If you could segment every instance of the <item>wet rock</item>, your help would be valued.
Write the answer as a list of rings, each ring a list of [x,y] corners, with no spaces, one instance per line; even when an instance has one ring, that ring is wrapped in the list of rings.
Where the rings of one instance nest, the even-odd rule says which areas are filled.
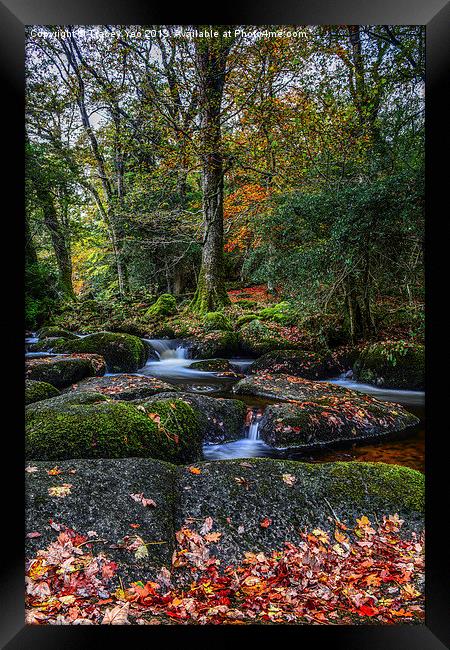
[[[165,391],[176,391],[177,388],[157,378],[130,374],[121,374],[116,376],[96,377],[83,380],[67,389],[73,391],[89,391],[103,394],[113,399],[120,400],[129,400],[144,399]]]
[[[239,400],[229,399],[215,398],[183,392],[184,393],[163,393],[157,398],[166,399],[171,399],[175,398],[183,400],[195,410],[199,419],[201,429],[204,441],[216,444],[236,440],[242,437],[242,433],[247,409],[245,404]],[[151,408],[151,401],[147,401],[146,407]]]
[[[59,391],[55,387],[50,384],[46,382],[31,380],[26,380],[25,385],[25,405],[30,404],[42,400],[48,399],[59,395]]]
[[[230,363],[227,359],[207,359],[205,360],[195,361],[190,364],[189,368],[208,372],[232,371]]]
[[[68,356],[51,356],[42,358],[26,359],[25,370],[26,379],[46,382],[57,388],[64,388],[87,377],[96,376],[102,376],[105,372],[106,368],[104,358],[95,354],[75,354]]]
[[[198,417],[190,405],[175,396],[169,400],[157,399],[147,408],[141,404],[109,399],[101,393],[76,391],[32,404],[26,407],[26,458],[46,460],[60,460],[78,458],[120,458],[141,457],[154,458],[175,462],[190,462],[202,458],[202,432]]]
[[[42,339],[35,343],[27,345],[28,352],[48,352],[48,351],[52,352],[55,345],[59,343],[64,343],[66,339],[59,337],[48,337]]]
[[[255,361],[251,368],[251,373],[265,372],[274,373],[283,373],[311,379],[330,377],[337,372],[336,367],[331,358],[331,357],[308,351],[292,350],[276,350],[265,354]]]
[[[416,426],[420,422],[417,418],[399,405],[380,401],[370,396],[325,382],[315,382],[288,375],[265,375],[261,374],[241,380],[233,389],[236,394],[248,394],[285,400],[290,402],[271,405],[266,408],[259,429],[260,435],[265,442],[277,448],[285,448],[312,449],[331,446],[343,446],[374,439],[379,439],[406,431]]]
[[[105,332],[99,332],[82,338],[58,344],[54,347],[54,352],[66,352],[97,353],[104,357],[109,372],[134,372],[143,366],[147,359],[147,347],[140,338],[129,334]]]
[[[244,353],[254,356],[260,356],[272,350],[287,349],[295,348],[296,346],[281,337],[277,330],[270,327],[257,319],[253,319],[242,327],[239,332],[240,347]]]

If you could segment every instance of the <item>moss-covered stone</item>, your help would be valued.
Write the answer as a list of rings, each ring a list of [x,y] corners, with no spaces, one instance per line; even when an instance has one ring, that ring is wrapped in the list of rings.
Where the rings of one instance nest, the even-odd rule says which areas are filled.
[[[37,333],[38,338],[41,339],[48,338],[52,337],[53,338],[57,337],[67,339],[76,339],[77,335],[61,327],[57,326],[45,326],[40,329]]]
[[[346,389],[327,382],[316,382],[284,374],[267,375],[260,374],[244,378],[234,386],[233,392],[290,401],[291,403],[271,405],[266,408],[260,424],[260,435],[270,445],[280,448],[310,449],[331,446],[344,446],[359,442],[391,436],[415,427],[419,423],[418,419],[399,405],[380,401],[362,393]]]
[[[275,350],[265,354],[255,361],[251,368],[252,373],[262,372],[279,373],[284,373],[310,379],[324,378],[331,376],[337,372],[336,367],[330,356],[308,351],[292,350]]]
[[[191,357],[195,359],[199,359],[230,356],[238,351],[238,337],[236,333],[226,331],[216,330],[205,334],[200,338],[192,338],[188,340]]]
[[[145,406],[107,399],[103,394],[82,391],[32,404],[26,408],[26,458],[46,460],[59,460],[75,458],[103,458],[148,457],[177,462],[189,462],[202,458],[202,436],[197,417],[191,406],[182,400],[174,399],[152,401],[150,411]]]
[[[208,372],[232,371],[231,370],[230,362],[226,359],[205,359],[207,360],[194,361],[190,364],[189,368]]]
[[[60,337],[48,337],[42,339],[35,343],[27,345],[28,352],[50,352],[54,350],[55,345],[62,344],[67,340],[61,337]]]
[[[400,340],[401,341],[385,341],[373,344],[364,348],[354,366],[353,370],[359,380],[388,388],[401,388],[415,390],[423,390],[425,382],[425,363],[424,346],[412,342]]]
[[[26,361],[25,370],[26,379],[46,382],[57,388],[64,388],[81,380],[87,377],[98,376],[102,376],[105,372],[106,368],[104,358],[95,354],[75,354],[70,356],[51,356],[43,358],[29,359]]]
[[[296,346],[284,339],[275,331],[270,329],[268,326],[257,319],[255,319],[243,326],[239,332],[240,346],[244,352],[256,356],[264,354],[275,349],[291,349]]]
[[[241,459],[200,463],[201,474],[193,475],[184,466],[178,469],[180,496],[175,528],[179,528],[187,518],[194,523],[190,526],[198,530],[207,516],[214,520],[214,530],[223,534],[212,550],[225,564],[241,562],[245,552],[270,552],[276,549],[282,549],[286,541],[298,542],[298,530],[320,528],[333,533],[335,528],[334,515],[347,525],[354,526],[357,518],[365,515],[374,523],[381,521],[383,516],[398,513],[404,521],[404,531],[421,530],[424,524],[424,475],[405,467],[375,463],[358,462],[311,464],[293,461],[247,458],[244,465]],[[288,485],[282,480],[285,473],[294,476],[294,485]],[[272,520],[270,527],[262,528],[260,523],[266,516]]]
[[[246,313],[248,314],[244,314],[237,319],[236,322],[237,327],[239,328],[248,323],[254,320],[258,320],[258,315],[255,313]]]
[[[92,392],[101,393],[112,399],[128,401],[131,400],[144,399],[166,391],[176,391],[177,388],[157,378],[137,375],[125,374],[120,374],[112,376],[88,378],[69,388],[68,390],[75,391]]]
[[[25,404],[30,404],[39,401],[48,399],[59,395],[59,391],[53,386],[47,382],[31,380],[26,380],[25,385]]]
[[[288,302],[281,302],[269,307],[264,308],[258,312],[258,317],[262,320],[266,320],[276,322],[285,325],[290,324],[293,318],[291,306]]]
[[[146,314],[146,318],[151,319],[155,319],[168,316],[175,314],[177,309],[176,304],[176,300],[174,296],[170,294],[162,294],[152,306],[147,310]]]
[[[202,433],[203,441],[211,443],[219,443],[232,441],[240,438],[242,435],[247,409],[246,405],[240,400],[230,399],[215,398],[189,393],[162,393],[154,399],[172,399],[183,400],[193,408],[197,415]],[[146,409],[151,408],[152,400],[145,403]]]
[[[73,341],[69,341],[59,344],[54,347],[54,352],[65,352],[96,353],[104,356],[109,372],[134,372],[143,366],[147,359],[147,348],[143,341],[137,337],[128,334],[105,332],[99,332]]]
[[[203,326],[205,331],[208,332],[216,330],[228,331],[232,331],[233,329],[230,319],[222,312],[209,312],[205,314],[203,321]]]
[[[102,459],[76,460],[57,462],[61,473],[57,478],[46,473],[54,467],[54,462],[31,461],[38,471],[26,475],[26,502],[27,532],[41,532],[40,538],[27,538],[27,556],[31,557],[54,539],[54,532],[48,525],[49,520],[71,527],[83,534],[90,530],[97,531],[99,539],[107,540],[101,550],[118,563],[123,582],[138,580],[154,580],[162,565],[169,567],[175,546],[175,533],[189,521],[189,527],[199,532],[207,516],[213,519],[213,531],[221,533],[219,542],[211,545],[211,553],[222,561],[222,565],[241,564],[246,552],[270,552],[284,547],[285,542],[299,543],[299,531],[319,528],[334,534],[335,518],[352,527],[363,514],[373,523],[381,522],[383,517],[397,513],[404,521],[402,529],[406,535],[413,531],[422,531],[424,524],[424,476],[417,471],[393,465],[359,462],[314,464],[268,459],[254,459],[205,462],[198,464],[200,474],[192,474],[187,467],[177,467],[157,460],[132,458],[112,460]],[[139,523],[138,533],[146,542],[162,542],[148,547],[149,555],[143,560],[136,560],[134,553],[114,547],[125,536],[135,534],[129,523]],[[70,492],[64,499],[49,496],[48,488],[60,483],[60,478],[71,485]],[[138,493],[154,500],[156,507],[146,508],[129,496]],[[271,526],[264,527],[260,525],[265,516],[272,520]],[[290,474],[293,478],[288,485],[283,479],[283,474]]]

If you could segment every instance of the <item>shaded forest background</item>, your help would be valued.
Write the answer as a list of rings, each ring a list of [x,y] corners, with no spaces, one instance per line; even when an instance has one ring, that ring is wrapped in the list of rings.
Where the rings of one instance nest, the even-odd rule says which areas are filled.
[[[136,39],[127,28],[100,26],[96,35],[79,33],[60,38],[57,27],[28,27],[26,107],[26,328],[33,329],[71,313],[85,305],[124,319],[153,304],[159,294],[172,294],[187,317],[217,311],[234,312],[227,291],[264,285],[279,307],[280,321],[308,328],[330,342],[384,337],[388,331],[419,340],[423,337],[424,153],[424,29],[417,26],[309,26],[302,37],[259,39],[252,37],[178,38],[175,27],[148,26],[156,36]]]

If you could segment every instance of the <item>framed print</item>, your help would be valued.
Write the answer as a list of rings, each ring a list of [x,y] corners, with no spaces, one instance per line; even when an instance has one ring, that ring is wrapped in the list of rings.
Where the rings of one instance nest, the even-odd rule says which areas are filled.
[[[5,367],[4,410],[14,413],[5,435],[12,448],[5,451],[3,637],[4,648],[92,647],[105,637],[198,642],[221,634],[259,640],[260,635],[329,643],[344,648],[445,648],[449,643],[445,510],[446,379],[437,375],[446,347],[440,309],[446,301],[437,281],[445,276],[446,223],[440,207],[447,181],[448,4],[393,3],[250,7],[213,16],[190,8],[171,14],[164,7],[97,3],[91,6],[6,0],[1,4],[5,142],[4,247],[14,254],[4,267],[4,349],[12,356]]]

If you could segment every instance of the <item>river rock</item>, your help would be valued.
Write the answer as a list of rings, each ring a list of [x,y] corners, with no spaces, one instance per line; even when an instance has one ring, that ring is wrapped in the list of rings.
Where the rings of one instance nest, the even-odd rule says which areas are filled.
[[[298,543],[300,530],[320,528],[333,534],[336,516],[346,525],[354,526],[357,518],[365,515],[374,523],[385,515],[398,514],[404,521],[403,532],[422,531],[424,523],[424,475],[408,468],[380,463],[340,463],[313,464],[267,459],[253,459],[205,462],[196,465],[198,473],[192,473],[191,467],[176,467],[157,460],[132,458],[119,460],[73,460],[58,463],[59,475],[48,475],[55,463],[30,461],[26,478],[27,532],[40,533],[40,537],[27,538],[27,557],[33,557],[38,549],[46,547],[59,533],[49,526],[67,525],[83,535],[93,530],[92,539],[106,540],[93,546],[94,552],[102,552],[119,564],[118,573],[126,587],[133,580],[153,580],[163,564],[169,568],[173,551],[176,547],[174,533],[185,525],[199,532],[206,518],[212,518],[212,532],[222,533],[218,542],[209,544],[209,552],[220,560],[223,565],[242,563],[245,553],[270,552],[283,549],[285,542]],[[164,542],[148,546],[149,556],[137,561],[133,552],[113,547],[126,537],[137,535],[147,542]],[[68,483],[70,492],[63,498],[50,496],[49,488]],[[131,498],[130,494],[140,494],[156,503],[154,507],[145,507]],[[260,524],[267,518],[270,524],[265,527]],[[129,524],[139,524],[139,529],[132,529]]]
[[[186,340],[190,352],[190,356],[194,359],[205,359],[230,356],[237,352],[238,348],[238,337],[235,332],[218,330],[214,330],[203,334],[201,338],[192,337]]]
[[[311,449],[332,446],[341,446],[376,439],[406,431],[419,423],[418,419],[399,405],[380,401],[370,396],[325,382],[315,382],[288,375],[269,375],[259,374],[240,381],[233,389],[236,394],[248,394],[290,401],[286,403],[276,404],[267,407],[260,422],[259,432],[264,441],[277,448],[286,448]]]
[[[54,348],[54,352],[66,352],[97,353],[104,357],[109,372],[135,372],[144,365],[147,359],[148,353],[147,347],[141,339],[132,335],[120,333],[103,332],[99,332],[84,337],[58,344]]]
[[[242,327],[239,332],[240,347],[243,352],[252,356],[260,356],[272,350],[289,349],[295,348],[296,346],[283,338],[275,328],[271,327],[257,319],[253,319]]]
[[[424,390],[425,380],[425,361],[424,346],[410,342],[402,341],[384,341],[367,346],[362,350],[360,355],[353,367],[354,373],[358,380],[370,383],[387,388],[417,390]]]
[[[183,392],[184,393],[163,393],[157,397],[163,399],[181,399],[190,405],[196,412],[200,422],[200,427],[203,433],[204,442],[215,443],[215,444],[232,441],[239,439],[242,435],[247,409],[246,405],[240,400],[231,399],[215,398]],[[151,401],[146,402],[146,408],[151,408]]]
[[[59,391],[55,387],[50,384],[46,382],[31,380],[25,380],[25,405],[30,404],[42,400],[48,399],[59,395]]]
[[[121,400],[131,400],[144,399],[165,391],[177,391],[176,387],[157,378],[130,374],[120,374],[111,376],[89,378],[81,381],[77,384],[72,385],[67,391],[89,391],[104,394],[112,399]]]
[[[199,370],[207,372],[219,372],[223,371],[228,372],[232,370],[230,363],[227,359],[206,359],[192,362],[189,367],[193,369]]]
[[[48,337],[39,340],[36,343],[30,344],[27,347],[28,352],[52,352],[55,345],[59,343],[64,343],[66,339],[59,337]]]
[[[331,358],[314,352],[297,350],[275,350],[263,355],[252,364],[250,371],[252,373],[267,372],[274,373],[282,373],[312,379],[329,377],[337,373],[336,367]]]
[[[26,359],[25,370],[26,379],[46,382],[57,388],[64,388],[87,377],[94,376],[102,376],[105,372],[106,368],[104,358],[95,354],[73,354],[69,356],[52,356],[40,358]]]
[[[60,460],[78,458],[122,458],[141,457],[156,458],[173,462],[191,462],[202,458],[202,432],[199,419],[191,406],[175,396],[167,400],[159,399],[152,401],[150,408],[129,402],[109,399],[101,393],[76,391],[26,406],[26,458],[46,460]]]
[[[37,333],[38,339],[51,338],[58,338],[69,339],[74,340],[78,338],[77,335],[61,327],[57,326],[45,326],[40,329]]]

